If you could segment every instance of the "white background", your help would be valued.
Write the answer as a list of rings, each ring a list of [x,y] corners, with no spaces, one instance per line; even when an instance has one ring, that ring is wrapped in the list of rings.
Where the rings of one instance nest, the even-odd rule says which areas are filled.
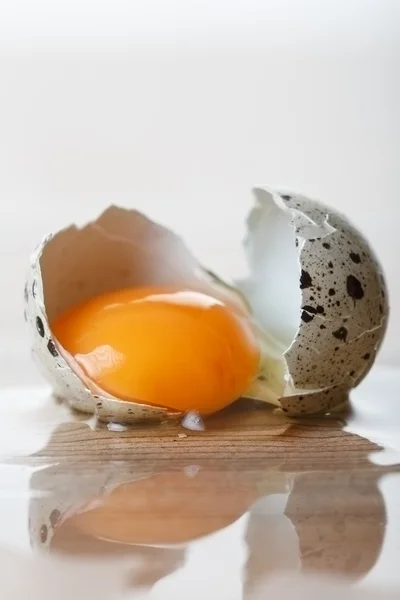
[[[92,217],[110,203],[137,206],[159,220],[175,227],[211,266],[223,270],[237,259],[232,249],[242,234],[241,221],[250,200],[250,188],[256,184],[284,185],[315,196],[347,213],[371,240],[387,272],[393,307],[391,325],[380,361],[400,364],[400,348],[396,334],[400,329],[400,285],[398,275],[400,240],[400,171],[399,167],[400,133],[400,2],[396,0],[173,0],[97,0],[0,0],[0,259],[1,279],[0,330],[4,350],[1,372],[2,384],[38,378],[28,359],[22,315],[22,289],[28,255],[45,232]]]

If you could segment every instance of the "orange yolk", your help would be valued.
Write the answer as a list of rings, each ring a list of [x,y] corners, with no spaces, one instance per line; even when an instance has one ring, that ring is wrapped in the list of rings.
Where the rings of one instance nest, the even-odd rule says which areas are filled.
[[[165,407],[177,411],[196,410],[203,414],[213,413],[225,407],[243,394],[256,374],[260,356],[258,344],[247,316],[237,307],[197,291],[167,287],[131,288],[108,293],[85,302],[61,315],[52,325],[53,332],[61,345],[73,356],[89,379],[106,392],[120,399]]]

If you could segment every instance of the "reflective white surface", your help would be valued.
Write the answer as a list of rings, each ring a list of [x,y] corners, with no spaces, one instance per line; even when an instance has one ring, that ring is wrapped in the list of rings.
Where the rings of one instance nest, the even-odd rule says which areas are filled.
[[[173,592],[178,597],[209,598],[250,598],[256,586],[251,581],[262,573],[262,579],[282,570],[299,572],[306,557],[304,553],[304,532],[299,526],[295,509],[301,497],[294,486],[301,472],[297,474],[283,473],[281,483],[275,483],[281,491],[273,491],[253,502],[242,515],[238,514],[230,525],[183,545],[183,560],[174,564],[174,550],[165,549],[165,560],[173,559],[170,568],[147,591],[151,598],[166,598]],[[47,504],[51,507],[57,496],[57,481],[63,482],[69,471],[61,468],[61,479],[57,465],[60,459],[51,456],[51,450],[42,454],[39,467],[33,456],[44,449],[61,425],[77,419],[83,425],[87,422],[84,416],[73,415],[63,406],[50,398],[46,387],[31,388],[12,388],[1,391],[0,400],[0,546],[32,554],[28,518],[38,518],[41,509],[32,511],[32,503]],[[400,423],[398,418],[397,393],[400,383],[400,370],[377,367],[353,395],[353,411],[343,429],[350,434],[361,435],[382,446],[383,450],[373,452],[369,458],[381,465],[393,464],[377,480],[383,503],[381,517],[377,512],[374,518],[382,519],[382,544],[374,559],[357,579],[357,586],[370,589],[396,589],[400,584],[400,576],[397,567],[400,533],[400,512],[398,508],[398,499],[400,495],[400,474],[397,468],[398,461],[376,460],[389,451],[398,453],[398,440],[400,433]],[[129,560],[129,572],[140,574],[145,555],[137,562],[140,552]],[[85,463],[75,476],[71,465],[71,485],[79,486],[84,483]],[[184,477],[197,478],[202,467],[184,469]],[[335,474],[329,494],[334,498],[337,492],[335,480],[342,485]],[[329,516],[335,510],[334,505],[323,514],[329,529]],[[308,494],[320,493],[314,486],[318,479],[318,473]],[[59,443],[66,443],[69,437],[59,432]],[[268,481],[268,466],[264,474],[260,473],[261,480]],[[125,463],[113,466],[109,465],[117,473]],[[242,475],[238,472],[238,492],[242,485]],[[346,518],[346,529],[351,525],[351,516]],[[94,488],[101,486],[102,475],[99,470],[99,481]],[[355,503],[357,496],[349,496],[349,503]],[[172,487],[158,492],[171,494]],[[79,502],[77,508],[71,507],[70,514],[79,509]],[[360,535],[362,529],[356,529],[354,535]],[[320,450],[324,453],[324,444],[321,440]],[[105,481],[110,480],[103,468]],[[355,544],[354,538],[348,538],[351,545]],[[259,469],[255,461],[252,468]],[[173,493],[180,494],[179,487]],[[114,431],[113,436],[122,435]],[[367,537],[368,544],[373,540]]]

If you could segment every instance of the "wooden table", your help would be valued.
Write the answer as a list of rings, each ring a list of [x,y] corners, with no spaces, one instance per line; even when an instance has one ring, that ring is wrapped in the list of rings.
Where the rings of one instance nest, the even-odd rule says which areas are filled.
[[[400,511],[395,509],[400,491],[400,407],[392,396],[397,394],[400,372],[377,369],[354,395],[353,408],[347,414],[299,421],[290,420],[267,407],[240,402],[207,422],[206,432],[193,433],[175,425],[143,426],[116,433],[84,416],[73,413],[50,397],[46,389],[11,389],[1,392],[0,448],[3,496],[0,500],[0,527],[2,544],[64,555],[123,557],[132,562],[127,571],[131,587],[148,587],[181,578],[185,570],[221,579],[236,577],[246,599],[262,578],[281,570],[330,572],[369,584],[400,585],[395,549],[400,529]],[[390,450],[380,451],[383,444]]]

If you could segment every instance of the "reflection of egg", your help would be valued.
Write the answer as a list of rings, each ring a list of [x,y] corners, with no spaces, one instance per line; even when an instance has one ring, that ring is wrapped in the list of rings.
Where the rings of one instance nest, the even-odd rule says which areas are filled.
[[[200,471],[193,477],[189,477],[182,471],[171,471],[119,485],[108,494],[97,498],[68,517],[57,527],[51,545],[53,549],[63,548],[63,541],[72,538],[71,531],[80,532],[91,538],[120,544],[155,545],[181,544],[209,534],[226,527],[244,514],[259,495],[258,487],[252,482],[247,481],[245,476],[238,487],[236,478],[217,471]]]
[[[115,554],[119,546],[140,544],[165,545],[183,543],[226,527],[242,516],[261,495],[286,494],[291,476],[278,470],[276,462],[267,469],[250,468],[247,460],[239,460],[233,470],[230,458],[214,460],[209,456],[192,463],[183,449],[186,443],[164,438],[165,452],[161,451],[154,463],[154,452],[144,453],[132,451],[132,438],[120,439],[119,458],[132,455],[133,460],[111,460],[115,447],[113,437],[101,429],[88,436],[88,427],[79,428],[78,436],[76,427],[63,426],[56,431],[49,445],[41,453],[49,457],[53,444],[64,446],[66,438],[73,442],[79,439],[82,443],[71,443],[71,453],[63,453],[64,460],[35,472],[30,480],[30,489],[34,492],[29,507],[29,526],[31,542],[34,548],[95,553],[101,548],[107,553]],[[102,447],[102,458],[90,467],[85,457],[93,455],[93,449],[99,442]],[[145,432],[138,432],[137,445],[146,444],[150,439]],[[247,422],[248,437],[253,435],[253,426]],[[192,445],[191,456],[199,453]],[[281,418],[275,416],[272,420],[281,422]],[[270,417],[264,417],[265,422],[270,422]],[[240,444],[235,448],[240,455]]]
[[[386,329],[388,311],[387,294],[381,269],[366,241],[344,218],[322,204],[297,194],[258,189],[254,208],[249,215],[243,251],[249,267],[247,277],[223,281],[199,264],[176,235],[134,211],[111,207],[94,222],[81,229],[71,227],[45,239],[33,255],[26,290],[26,315],[32,331],[34,355],[56,392],[78,410],[97,413],[100,419],[128,422],[162,418],[171,413],[195,408],[206,414],[221,409],[241,395],[273,403],[292,415],[327,412],[347,401],[348,391],[362,380],[373,363]],[[118,299],[119,308],[105,309],[106,303]],[[130,302],[129,294],[148,295]],[[199,303],[199,299],[211,301],[211,308]]]
[[[104,391],[124,400],[137,400],[145,404],[160,405],[179,412],[194,408],[203,414],[213,413],[229,404],[244,393],[256,375],[259,362],[259,348],[246,315],[235,312],[221,301],[199,292],[176,288],[153,287],[149,288],[131,288],[98,296],[70,309],[55,320],[51,327],[58,341],[66,351],[72,355],[87,377]]]

